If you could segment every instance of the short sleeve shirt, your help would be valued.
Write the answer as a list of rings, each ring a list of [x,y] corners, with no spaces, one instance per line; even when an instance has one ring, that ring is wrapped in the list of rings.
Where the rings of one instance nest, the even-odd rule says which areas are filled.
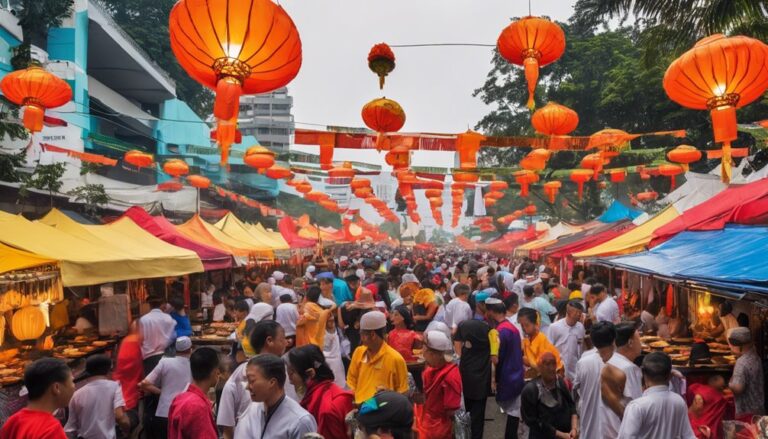
[[[366,346],[360,346],[353,353],[347,377],[347,384],[354,393],[356,403],[361,403],[370,398],[376,393],[378,387],[404,394],[408,389],[406,364],[402,356],[385,342],[380,349],[373,357],[369,358]]]
[[[172,401],[179,394],[185,391],[192,378],[191,373],[189,358],[181,356],[162,358],[158,364],[146,378],[151,383],[160,388],[161,392],[155,416],[167,418],[169,409]]]
[[[119,383],[106,379],[98,379],[88,383],[75,392],[69,404],[69,417],[65,429],[65,433],[73,433],[85,439],[112,439],[116,437],[114,409],[126,406]]]
[[[731,382],[737,384],[744,385],[744,391],[739,395],[735,395],[735,407],[737,415],[745,414],[760,415],[764,414],[765,410],[764,405],[764,378],[763,371],[759,356],[753,347],[736,360]]]

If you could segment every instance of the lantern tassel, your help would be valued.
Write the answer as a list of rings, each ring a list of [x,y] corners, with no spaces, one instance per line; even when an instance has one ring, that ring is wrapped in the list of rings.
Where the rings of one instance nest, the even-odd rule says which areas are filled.
[[[521,191],[520,196],[523,197],[527,197],[529,194],[528,188],[528,184],[527,182],[521,184]]]
[[[581,202],[583,198],[583,191],[584,183],[580,181],[580,182],[577,183],[578,189],[578,198],[579,202]]]
[[[24,106],[23,125],[32,133],[38,132],[42,130],[44,121],[44,108],[40,106],[36,105],[29,104]]]
[[[723,143],[722,151],[721,168],[721,179],[725,184],[729,184],[732,176],[732,165],[733,163],[731,155],[731,145],[729,140]]]
[[[385,82],[385,75],[379,74],[379,82],[380,90],[384,90],[383,89]]]
[[[218,81],[216,91],[216,98],[214,104],[214,116],[220,119],[229,120],[237,116],[239,109],[239,100],[242,93],[241,85],[237,79],[230,77],[224,77]]]
[[[549,190],[548,193],[550,204],[554,204],[556,195],[554,191],[555,190]]]
[[[532,57],[524,59],[524,65],[525,75],[528,86],[528,100],[526,105],[529,110],[533,110],[535,106],[534,96],[539,76],[539,67],[537,59]]]
[[[671,175],[670,178],[670,192],[675,190],[676,186],[676,177],[673,175]]]

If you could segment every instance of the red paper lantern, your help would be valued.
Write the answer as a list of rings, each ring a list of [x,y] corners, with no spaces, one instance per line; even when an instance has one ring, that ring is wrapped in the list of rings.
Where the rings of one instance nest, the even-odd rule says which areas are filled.
[[[328,176],[332,178],[353,178],[355,174],[355,170],[352,167],[351,162],[344,162],[341,166],[332,168],[328,172]]]
[[[503,192],[491,191],[492,192],[488,192],[485,196],[489,198],[492,198],[498,200],[502,199],[505,195]]]
[[[390,46],[385,43],[380,43],[373,46],[368,55],[368,62],[370,70],[377,74],[379,77],[379,81],[380,89],[383,89],[385,81],[385,77],[395,69],[395,56]]]
[[[170,180],[157,185],[157,191],[166,192],[177,192],[184,188],[181,182],[174,180]]]
[[[702,158],[702,152],[697,149],[696,147],[688,145],[680,145],[667,153],[667,158],[671,161],[681,165],[686,173],[689,169],[689,164],[698,161]]]
[[[272,167],[275,163],[275,153],[262,146],[257,145],[247,149],[243,159],[244,163],[249,166],[258,170],[266,169]]]
[[[526,170],[514,172],[515,180],[521,187],[520,197],[527,197],[529,194],[529,184],[539,181],[539,176],[533,172]]]
[[[663,164],[658,167],[658,171],[660,175],[666,176],[670,177],[670,191],[674,190],[676,186],[676,176],[685,173],[684,169],[679,165],[671,165]]]
[[[185,161],[178,159],[170,159],[164,163],[163,168],[164,172],[173,177],[177,178],[181,176],[187,175],[189,172],[189,167]]]
[[[489,185],[488,184],[488,189],[491,191],[502,191],[508,189],[509,187],[508,183],[505,181],[501,181],[497,180],[495,181],[491,181]]]
[[[441,198],[442,196],[442,190],[438,189],[429,189],[425,190],[425,197],[428,198]]]
[[[282,7],[269,0],[230,0],[222,2],[179,0],[172,9],[169,18],[169,28],[171,47],[180,64],[191,77],[205,86],[215,90],[217,95],[213,114],[219,119],[230,119],[238,114],[240,94],[266,93],[287,85],[298,73],[302,62],[302,49],[299,34],[292,20]]]
[[[609,170],[610,181],[613,183],[620,183],[625,181],[626,177],[626,170],[622,169],[615,169],[610,171]]]
[[[522,209],[526,216],[532,216],[536,215],[537,211],[537,207],[535,205],[531,204]]]
[[[407,147],[403,146],[396,146],[385,155],[385,159],[386,163],[393,167],[394,170],[407,169],[410,165],[410,151]]]
[[[580,202],[583,197],[583,187],[584,183],[590,180],[594,175],[594,171],[587,169],[578,169],[571,171],[570,177],[571,181],[577,183],[578,191],[578,198]]]
[[[577,128],[579,121],[578,115],[574,110],[559,104],[553,102],[549,102],[543,107],[535,111],[531,118],[531,123],[537,133],[551,136],[556,135],[567,135]]]
[[[477,166],[477,154],[481,146],[480,143],[487,138],[486,137],[474,131],[469,130],[466,132],[458,135],[456,141],[456,150],[459,156],[459,168],[462,170],[474,170]]]
[[[318,191],[310,191],[304,195],[304,198],[310,201],[317,202],[321,200],[327,199],[330,197],[326,194]]]
[[[499,52],[508,62],[525,67],[525,75],[528,85],[529,98],[527,104],[528,108],[533,109],[535,105],[534,96],[539,74],[539,68],[547,65],[559,59],[565,51],[565,35],[562,29],[556,24],[544,18],[528,16],[513,22],[503,30],[498,39],[497,45]]]
[[[563,184],[559,181],[551,181],[544,183],[543,188],[545,193],[548,197],[551,204],[554,204],[556,196]]]
[[[137,150],[132,150],[125,153],[124,157],[124,161],[139,168],[148,167],[154,165],[154,159],[153,155]]]
[[[190,175],[186,177],[186,180],[189,185],[198,189],[206,189],[210,187],[211,183],[210,179],[206,177],[199,175]]]
[[[722,143],[722,178],[725,183],[730,182],[732,159],[731,142],[737,138],[736,109],[745,106],[762,96],[768,87],[768,70],[765,66],[768,61],[768,46],[758,40],[744,36],[725,37],[721,34],[715,34],[701,40],[690,50],[671,63],[664,76],[663,86],[670,99],[687,108],[709,110],[712,119],[715,142]]]
[[[310,184],[307,180],[300,182],[296,185],[296,189],[298,193],[306,194],[312,191],[313,189],[311,183]]]
[[[597,180],[602,169],[606,161],[603,156],[599,153],[592,153],[594,154],[589,154],[582,159],[580,166],[585,169],[589,169],[593,170],[594,179]]]
[[[350,187],[353,191],[358,189],[365,188],[370,188],[371,184],[370,180],[366,178],[360,178],[358,177],[353,179],[350,183]]]
[[[63,80],[39,66],[34,65],[24,69],[11,72],[4,76],[0,84],[0,88],[5,98],[14,103],[24,107],[23,124],[31,133],[42,131],[45,109],[62,106],[72,99],[72,91],[69,85]]]
[[[452,174],[454,181],[458,182],[469,183],[477,182],[479,179],[479,175],[473,172],[461,171],[454,170]]]
[[[266,169],[265,174],[268,178],[275,179],[285,179],[293,177],[293,172],[289,169],[278,165],[274,165]]]
[[[377,150],[385,149],[385,137],[386,133],[395,132],[399,131],[404,125],[406,118],[405,112],[400,105],[396,101],[385,98],[377,98],[367,103],[363,108],[361,114],[365,125],[372,130],[378,132],[377,143]]]
[[[648,192],[644,192],[638,193],[636,197],[638,201],[645,202],[647,202],[655,200],[658,198],[658,193],[654,191],[646,191]]]

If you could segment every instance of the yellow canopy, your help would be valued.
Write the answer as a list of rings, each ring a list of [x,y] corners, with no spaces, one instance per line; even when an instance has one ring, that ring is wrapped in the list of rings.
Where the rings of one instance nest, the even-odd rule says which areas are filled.
[[[257,248],[263,248],[275,250],[282,249],[289,249],[288,244],[284,245],[278,241],[274,240],[269,236],[261,233],[257,230],[250,229],[233,214],[229,212],[220,220],[215,225],[215,227],[227,234],[239,240],[251,243]]]
[[[0,212],[0,241],[14,247],[52,259],[60,261],[64,286],[92,285],[101,283],[134,279],[181,275],[202,270],[202,264],[198,259],[194,261],[179,261],[171,259],[164,261],[142,259],[126,253],[121,249],[103,242],[99,244],[99,238],[87,231],[78,236],[39,222],[31,222],[20,216]]]
[[[216,227],[201,219],[199,215],[195,215],[188,222],[176,227],[183,233],[192,236],[200,230],[203,230],[217,241],[221,242],[230,247],[247,250],[249,255],[257,257],[274,258],[274,253],[271,249],[261,245],[257,246],[253,243],[248,241],[243,241],[220,230]]]
[[[281,247],[284,246],[287,248],[290,248],[290,246],[285,239],[282,234],[278,231],[274,231],[266,229],[260,222],[255,224],[247,224],[248,230],[255,230],[262,234],[271,238],[274,242],[279,243]]]
[[[583,258],[588,257],[618,255],[638,252],[643,251],[652,239],[653,232],[660,227],[677,218],[680,214],[672,204],[655,216],[639,226],[604,243],[578,253],[573,254],[573,258]]]
[[[0,274],[8,272],[46,265],[58,265],[57,261],[53,259],[47,258],[13,248],[0,243]]]

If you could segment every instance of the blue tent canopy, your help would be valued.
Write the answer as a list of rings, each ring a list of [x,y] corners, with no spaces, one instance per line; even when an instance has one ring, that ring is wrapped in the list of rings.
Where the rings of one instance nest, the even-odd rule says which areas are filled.
[[[598,259],[599,263],[636,272],[652,274],[670,278],[676,278],[711,287],[731,291],[748,291],[768,294],[768,266],[765,262],[765,254],[768,247],[768,227],[729,225],[724,229],[715,231],[688,231],[680,233],[666,242],[648,251],[628,256]]]
[[[626,206],[617,200],[615,200],[611,205],[597,220],[606,223],[610,223],[620,221],[626,219],[633,220],[642,214],[643,212]]]

